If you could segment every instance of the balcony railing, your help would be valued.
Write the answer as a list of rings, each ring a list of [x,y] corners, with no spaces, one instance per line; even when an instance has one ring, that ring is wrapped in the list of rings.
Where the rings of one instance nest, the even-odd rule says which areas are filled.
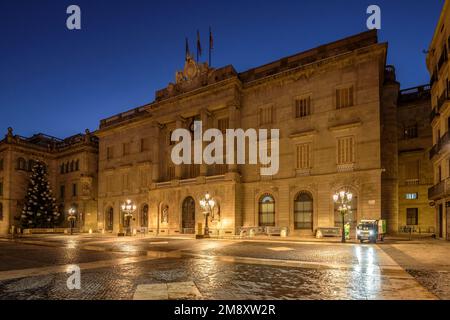
[[[444,91],[438,99],[437,104],[437,109],[440,113],[441,112],[444,106],[444,104],[448,101],[450,101],[450,93],[446,91]]]
[[[428,198],[431,200],[437,200],[450,195],[450,178],[447,178],[429,189],[428,192]]]
[[[438,67],[438,72],[440,72],[442,68],[446,63],[448,60],[448,53],[446,48],[444,44],[444,49],[439,59],[437,67]]]
[[[430,159],[431,159],[438,154],[439,154],[443,147],[444,147],[448,144],[449,144],[450,139],[450,135],[449,132],[447,132],[439,139],[438,143],[433,146],[430,151]]]
[[[438,109],[434,108],[433,109],[430,114],[430,122],[433,122],[434,119],[440,116],[440,113],[436,110]]]

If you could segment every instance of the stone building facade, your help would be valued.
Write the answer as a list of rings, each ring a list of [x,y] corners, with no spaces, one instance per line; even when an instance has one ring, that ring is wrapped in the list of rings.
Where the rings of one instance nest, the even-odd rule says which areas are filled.
[[[98,139],[88,132],[62,140],[42,134],[37,134],[28,138],[13,134],[13,130],[9,128],[5,138],[0,143],[0,234],[8,234],[11,225],[18,225],[16,218],[20,216],[28,186],[30,173],[34,161],[40,160],[46,163],[48,170],[49,181],[52,187],[53,196],[57,199],[58,210],[66,215],[68,208],[72,207],[77,209],[77,227],[84,232],[90,229],[97,230],[97,173]]]
[[[216,69],[187,57],[184,70],[176,73],[175,82],[156,92],[154,102],[102,120],[94,138],[89,134],[80,136],[81,141],[62,148],[39,147],[40,152],[36,156],[46,158],[52,169],[55,187],[70,186],[75,181],[86,182],[89,208],[80,210],[86,218],[85,227],[102,232],[121,233],[127,226],[120,206],[129,198],[138,206],[130,225],[134,230],[142,229],[154,235],[169,235],[201,233],[205,225],[205,217],[199,205],[200,199],[208,192],[218,203],[214,217],[209,222],[211,234],[235,235],[241,227],[267,226],[288,227],[290,235],[311,235],[320,227],[340,226],[340,218],[331,195],[343,189],[354,194],[351,213],[345,218],[354,226],[362,219],[387,219],[390,232],[397,232],[405,223],[402,219],[402,195],[405,191],[398,186],[405,157],[398,152],[405,145],[399,138],[399,118],[410,116],[398,107],[400,91],[394,68],[386,65],[387,44],[378,42],[376,31],[369,31],[325,45],[243,72],[237,72],[231,65]],[[280,169],[274,176],[260,175],[261,164],[173,164],[170,154],[175,145],[171,140],[173,130],[183,128],[192,131],[194,121],[202,121],[203,129],[216,128],[224,134],[226,129],[280,129],[279,150]],[[20,200],[22,194],[11,195],[11,189],[21,189],[22,185],[15,186],[10,176],[19,155],[11,152],[19,145],[32,145],[30,141],[13,137],[11,131],[0,145],[0,156],[9,164],[0,174],[7,191],[1,201],[7,204],[9,217],[15,212],[11,204]],[[61,164],[80,158],[80,173],[64,175]],[[77,199],[70,198],[67,189],[64,204],[78,204]],[[1,225],[8,226],[10,220]]]
[[[240,73],[231,66],[214,69],[188,58],[184,70],[176,74],[176,82],[157,92],[155,101],[142,107],[102,120],[97,135],[99,139],[99,228],[116,232],[122,230],[124,221],[120,214],[120,206],[127,197],[139,205],[134,225],[147,227],[152,234],[175,234],[201,232],[204,217],[199,206],[199,200],[207,191],[218,201],[220,208],[220,221],[210,221],[211,232],[217,234],[235,234],[240,226],[272,226],[288,227],[291,235],[311,234],[319,227],[340,225],[332,198],[333,193],[343,189],[352,191],[354,195],[352,214],[347,218],[354,226],[358,220],[385,217],[393,221],[398,209],[397,191],[390,201],[382,202],[382,186],[392,184],[391,190],[396,190],[395,181],[383,177],[383,163],[391,164],[390,153],[384,155],[382,149],[382,121],[387,121],[384,130],[397,131],[397,123],[384,116],[383,110],[390,107],[396,112],[398,88],[393,69],[386,69],[386,56],[387,44],[378,43],[376,32],[371,31],[329,44]],[[280,170],[276,175],[268,177],[259,175],[259,165],[173,165],[170,156],[173,145],[170,140],[171,132],[177,128],[191,128],[194,120],[201,120],[204,128],[217,128],[222,131],[226,128],[275,128],[280,129]]]
[[[397,220],[400,232],[410,232],[435,234],[436,230],[436,222],[435,211],[428,199],[428,190],[433,184],[433,166],[428,154],[432,145],[432,132],[429,117],[431,106],[431,95],[430,88],[428,85],[409,89],[401,90],[399,96],[397,112],[398,124],[398,183],[399,207]]]
[[[434,177],[434,185],[429,191],[429,199],[434,202],[436,211],[437,227],[437,235],[441,238],[450,239],[450,137],[449,129],[450,127],[450,63],[448,62],[450,51],[450,27],[448,23],[450,20],[450,2],[446,1],[443,9],[432,40],[427,57],[427,66],[431,76],[430,84],[431,88],[432,109],[431,114],[431,123],[433,135],[433,146],[430,152],[430,157],[433,161]]]

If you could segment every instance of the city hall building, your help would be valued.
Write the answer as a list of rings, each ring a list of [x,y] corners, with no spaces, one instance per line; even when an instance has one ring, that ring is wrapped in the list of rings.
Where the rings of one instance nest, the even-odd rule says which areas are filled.
[[[138,206],[131,223],[134,230],[143,230],[154,235],[202,234],[206,219],[198,202],[208,193],[214,198],[217,204],[214,216],[209,219],[210,233],[216,235],[235,235],[243,227],[286,227],[291,235],[313,235],[318,228],[341,226],[341,220],[332,196],[342,190],[353,192],[351,211],[345,218],[353,227],[362,219],[386,219],[389,232],[400,232],[404,226],[413,226],[418,232],[435,233],[435,213],[427,198],[427,190],[432,184],[432,166],[427,153],[431,147],[430,104],[430,89],[426,86],[400,91],[393,67],[386,64],[388,44],[378,42],[376,31],[369,31],[297,54],[240,73],[230,65],[216,69],[187,57],[184,68],[167,87],[156,92],[154,102],[102,120],[98,130],[62,140],[40,134],[29,138],[14,135],[11,128],[0,143],[0,233],[6,234],[20,212],[27,186],[27,169],[34,160],[43,159],[48,165],[53,190],[62,211],[75,206],[78,214],[77,223],[80,230],[118,233],[124,230],[125,220],[121,205],[128,199]],[[201,121],[204,130],[216,127],[224,134],[226,129],[279,129],[279,172],[270,176],[261,175],[261,164],[174,164],[170,153],[176,144],[170,139],[174,130],[182,128],[193,131],[194,121]]]

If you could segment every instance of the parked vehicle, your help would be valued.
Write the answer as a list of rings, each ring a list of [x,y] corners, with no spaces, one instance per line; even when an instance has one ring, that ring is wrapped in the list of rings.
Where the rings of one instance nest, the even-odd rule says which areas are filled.
[[[365,240],[371,243],[375,243],[378,241],[383,241],[386,233],[386,220],[361,220],[357,227],[356,234],[357,232],[357,238],[362,244]]]

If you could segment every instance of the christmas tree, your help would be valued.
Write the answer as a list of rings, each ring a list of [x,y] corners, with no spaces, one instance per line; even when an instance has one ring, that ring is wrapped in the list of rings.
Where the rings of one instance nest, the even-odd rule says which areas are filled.
[[[32,169],[30,180],[24,206],[22,212],[21,219],[20,219],[22,228],[52,228],[60,221],[60,213],[57,212],[55,204],[56,200],[53,196],[49,181],[48,182],[46,165],[40,161],[36,161]]]

